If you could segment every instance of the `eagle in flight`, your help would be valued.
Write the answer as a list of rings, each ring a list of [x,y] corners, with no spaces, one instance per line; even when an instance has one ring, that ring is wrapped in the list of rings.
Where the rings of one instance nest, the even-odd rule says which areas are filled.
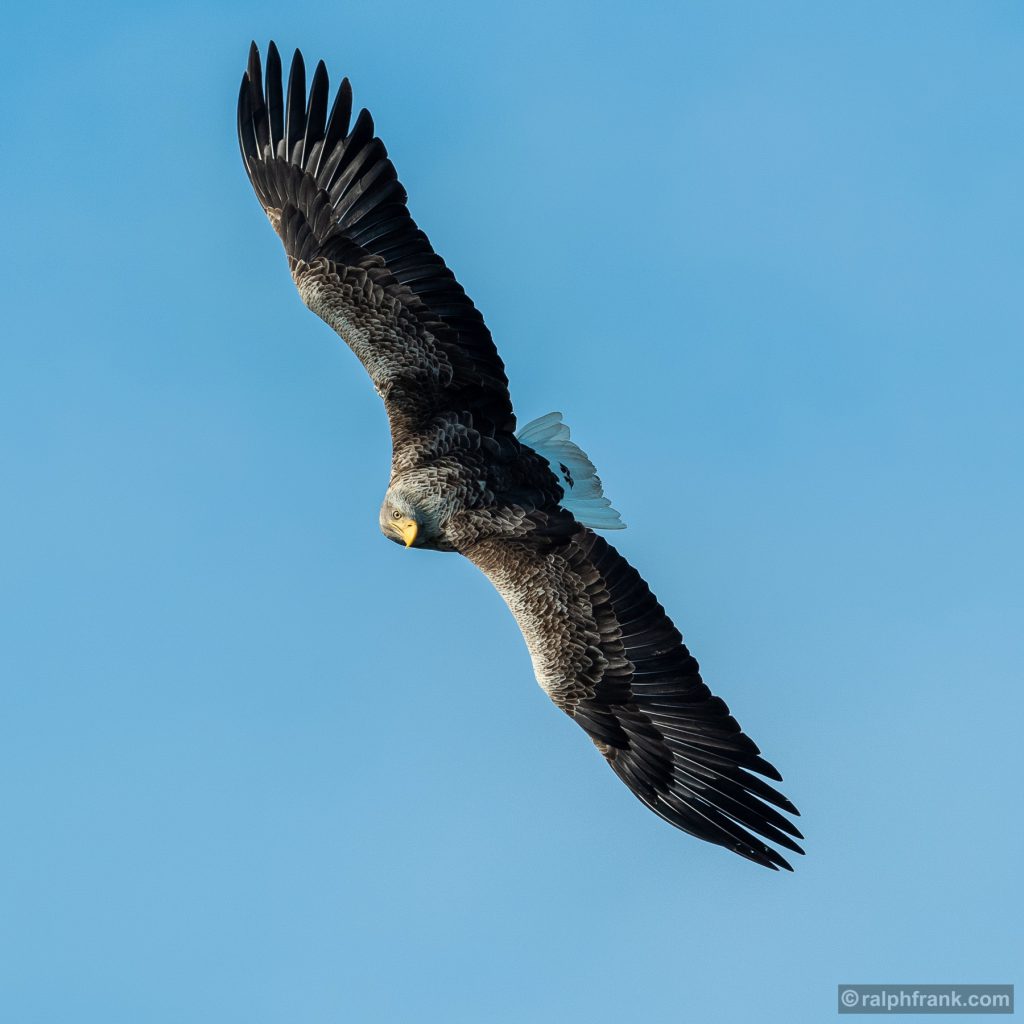
[[[352,89],[345,78],[330,105],[328,73],[320,61],[307,88],[303,56],[296,50],[284,89],[281,58],[271,42],[264,75],[257,46],[252,45],[238,100],[238,131],[243,162],[256,195],[285,248],[291,275],[305,304],[340,335],[363,364],[386,407],[393,445],[390,482],[379,515],[384,537],[408,547],[461,553],[479,567],[505,600],[525,637],[538,681],[550,698],[584,730],[619,778],[655,813],[678,828],[772,869],[791,867],[766,840],[798,854],[800,833],[782,812],[798,813],[789,800],[765,780],[782,778],[704,682],[681,636],[639,573],[596,530],[623,529],[588,458],[573,441],[558,412],[537,419],[517,432],[504,366],[483,318],[408,211],[405,190],[365,108],[352,122]]]

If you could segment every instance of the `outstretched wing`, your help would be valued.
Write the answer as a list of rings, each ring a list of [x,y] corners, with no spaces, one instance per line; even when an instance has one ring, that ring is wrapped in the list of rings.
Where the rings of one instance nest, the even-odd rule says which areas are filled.
[[[247,174],[267,215],[284,243],[292,273],[304,302],[343,337],[363,363],[386,403],[394,434],[447,412],[471,413],[474,426],[484,434],[515,429],[505,369],[481,315],[408,212],[405,191],[365,108],[350,127],[352,92],[347,78],[342,81],[328,115],[329,81],[323,61],[316,66],[307,97],[304,61],[296,50],[285,91],[279,54],[273,42],[268,48],[265,83],[258,48],[253,43],[238,100],[238,137]]]
[[[782,778],[740,727],[723,701],[710,693],[679,633],[640,575],[602,538],[577,524],[552,525],[524,538],[487,540],[466,552],[494,583],[516,617],[530,651],[537,679],[555,703],[585,730],[621,780],[653,811],[676,827],[771,868],[791,868],[783,856],[752,833],[799,854],[803,852],[793,839],[802,835],[776,807],[796,816],[798,810],[760,775],[780,782]],[[555,539],[562,528],[568,538]]]

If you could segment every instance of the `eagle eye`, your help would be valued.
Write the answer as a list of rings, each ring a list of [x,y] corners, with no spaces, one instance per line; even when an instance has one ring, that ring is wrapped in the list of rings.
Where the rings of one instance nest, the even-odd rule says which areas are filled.
[[[392,518],[396,520],[401,519],[402,515],[400,511],[396,509],[392,514]]]

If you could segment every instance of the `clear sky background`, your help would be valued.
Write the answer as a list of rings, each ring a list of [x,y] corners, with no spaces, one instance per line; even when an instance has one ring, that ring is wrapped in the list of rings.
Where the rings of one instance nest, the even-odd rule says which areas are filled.
[[[320,1023],[832,1020],[839,981],[1022,982],[1021,809],[1024,245],[1024,10],[1019,3],[247,3],[22,5],[5,13],[0,474],[0,811],[0,985],[5,1022]],[[384,411],[350,351],[301,304],[238,158],[233,110],[249,41],[272,39],[350,77],[393,155],[418,219],[486,315],[506,362],[521,419],[561,409],[631,528],[615,538],[677,620],[712,685],[785,776],[808,840],[794,875],[772,873],[675,831],[642,808],[534,683],[525,645],[498,595],[467,561],[389,545],[376,527],[390,456]]]

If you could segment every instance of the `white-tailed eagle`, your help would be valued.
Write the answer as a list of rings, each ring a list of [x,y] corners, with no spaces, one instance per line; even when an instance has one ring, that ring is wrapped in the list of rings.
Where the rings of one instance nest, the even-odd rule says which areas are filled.
[[[464,554],[486,574],[510,607],[525,637],[538,681],[556,705],[580,725],[622,781],[654,812],[678,828],[771,868],[791,866],[766,840],[797,853],[800,833],[782,812],[799,813],[765,778],[782,778],[706,684],[678,631],[639,574],[594,529],[622,528],[618,514],[604,496],[593,466],[554,412],[517,432],[505,369],[481,315],[408,212],[405,191],[365,108],[351,123],[352,91],[346,78],[330,104],[328,74],[320,61],[307,88],[303,57],[296,51],[284,89],[280,56],[271,42],[263,75],[258,48],[252,46],[238,101],[238,133],[246,171],[267,216],[283,242],[293,279],[304,302],[340,335],[360,359],[385,404],[393,442],[391,478],[379,518],[384,536],[403,545]]]

